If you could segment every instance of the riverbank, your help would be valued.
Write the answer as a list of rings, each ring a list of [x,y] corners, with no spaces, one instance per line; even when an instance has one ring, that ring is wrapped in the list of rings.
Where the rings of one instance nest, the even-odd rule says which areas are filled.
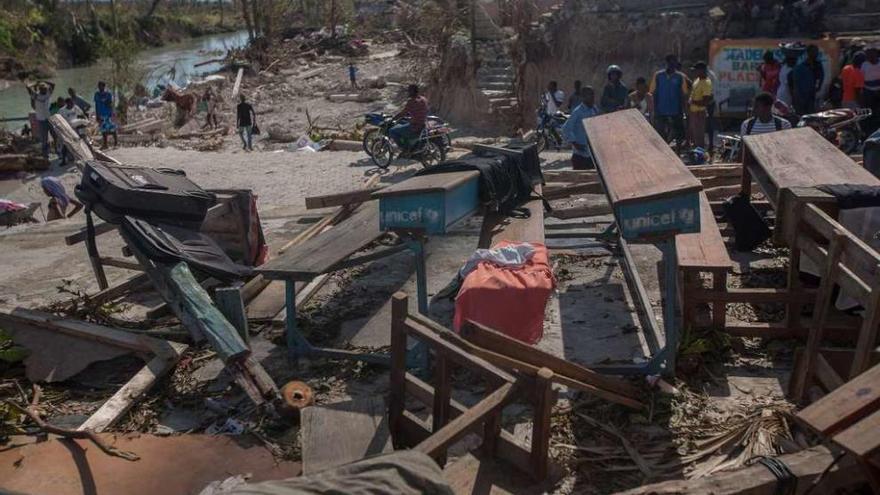
[[[66,3],[52,11],[45,7],[35,7],[22,11],[9,11],[0,16],[0,80],[13,81],[54,77],[57,70],[89,65],[108,55],[112,46],[118,46],[119,40],[127,40],[134,51],[158,47],[200,36],[238,31],[244,27],[241,18],[232,12],[217,11],[214,7],[183,8],[168,12],[158,12],[148,16],[136,12],[114,15],[105,4],[89,9],[83,5]]]

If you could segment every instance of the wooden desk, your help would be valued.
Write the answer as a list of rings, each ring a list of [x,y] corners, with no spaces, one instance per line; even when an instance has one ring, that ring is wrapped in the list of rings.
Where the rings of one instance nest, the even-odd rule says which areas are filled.
[[[479,172],[475,171],[437,173],[413,177],[373,193],[373,197],[379,199],[379,228],[384,231],[401,229],[421,231],[430,234],[444,234],[449,226],[474,212],[479,205]]]
[[[700,210],[698,192],[703,189],[700,181],[687,169],[680,159],[656,132],[638,110],[632,109],[590,118],[583,121],[595,161],[609,201],[612,207],[623,237],[629,240],[637,240],[644,237],[696,232],[700,229]]]
[[[744,137],[744,149],[742,181],[742,194],[751,195],[751,183],[754,178],[776,211],[776,230],[780,233],[786,231],[785,221],[793,212],[795,205],[789,205],[784,199],[785,191],[796,189],[804,192],[817,186],[835,184],[859,184],[871,186],[880,186],[880,180],[855,162],[812,129],[808,128],[799,128],[777,132]],[[833,198],[817,191],[815,195],[798,194],[802,201],[833,204]],[[783,240],[778,235],[776,240]]]
[[[615,374],[654,373],[674,374],[679,335],[676,317],[678,275],[675,236],[679,234],[699,233],[701,228],[700,193],[703,185],[689,170],[637,109],[631,109],[586,119],[582,123],[585,129],[597,168],[620,232],[620,245],[624,255],[625,272],[634,296],[644,328],[655,334],[659,333],[651,304],[640,278],[627,241],[656,243],[663,253],[664,278],[663,293],[665,347],[656,351],[648,363],[643,365],[602,368],[605,372]]]

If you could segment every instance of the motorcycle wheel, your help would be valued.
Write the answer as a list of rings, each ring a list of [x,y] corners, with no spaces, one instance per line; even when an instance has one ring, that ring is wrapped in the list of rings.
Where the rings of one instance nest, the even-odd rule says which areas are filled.
[[[381,137],[373,140],[372,144],[370,146],[370,154],[371,159],[376,166],[382,169],[387,169],[393,160],[394,156],[392,146],[390,140],[386,137]]]
[[[837,147],[846,154],[854,153],[858,147],[858,138],[854,131],[850,129],[840,129],[837,134]]]
[[[362,144],[364,150],[368,156],[372,156],[371,151],[372,142],[377,136],[379,132],[379,128],[374,128],[366,131],[364,133]]]
[[[427,168],[443,161],[444,160],[445,152],[437,144],[432,141],[427,141],[424,146],[424,148],[419,155],[419,160],[423,167]]]
[[[547,149],[548,142],[547,136],[543,133],[536,133],[535,141],[537,145],[537,151],[539,154]]]

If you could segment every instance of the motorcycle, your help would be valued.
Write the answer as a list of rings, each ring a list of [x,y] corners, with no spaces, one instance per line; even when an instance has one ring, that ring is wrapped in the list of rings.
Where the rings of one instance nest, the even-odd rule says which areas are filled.
[[[426,120],[426,125],[414,142],[404,146],[390,137],[389,130],[400,122],[387,117],[387,122],[382,122],[379,128],[379,132],[373,135],[367,146],[367,153],[376,166],[383,169],[387,169],[395,158],[405,158],[419,161],[425,168],[445,160],[447,151],[451,148],[448,135],[451,129],[445,124],[439,125]]]
[[[379,135],[387,135],[389,129],[397,123],[392,120],[392,116],[384,113],[366,113],[364,119],[365,125],[374,126],[374,128],[364,131],[362,142],[362,146],[367,155],[372,157],[370,148],[374,139]],[[430,127],[448,127],[444,120],[438,116],[430,115],[426,117],[426,125]],[[443,140],[438,140],[437,143],[447,153],[452,150],[451,140],[449,136],[451,129],[443,135]]]
[[[859,123],[872,117],[872,109],[859,109],[839,108],[801,116],[796,127],[811,127],[826,139],[837,146],[840,150],[847,154],[856,152],[867,136]]]
[[[543,98],[537,112],[537,126],[534,134],[537,145],[537,150],[539,153],[552,146],[559,152],[565,144],[565,141],[561,134],[561,129],[570,116],[561,111],[557,111],[554,115],[549,115],[546,110],[546,104]]]

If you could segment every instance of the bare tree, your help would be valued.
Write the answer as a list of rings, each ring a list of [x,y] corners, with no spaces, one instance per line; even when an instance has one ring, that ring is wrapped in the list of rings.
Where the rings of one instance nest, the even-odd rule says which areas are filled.
[[[145,20],[151,18],[154,14],[158,7],[161,2],[161,0],[152,0],[152,1],[149,8],[142,18],[145,19]]]
[[[240,0],[241,4],[242,14],[245,24],[249,34],[249,38],[252,42],[255,38],[255,31],[253,22],[250,15],[250,9],[249,5],[248,0]]]

